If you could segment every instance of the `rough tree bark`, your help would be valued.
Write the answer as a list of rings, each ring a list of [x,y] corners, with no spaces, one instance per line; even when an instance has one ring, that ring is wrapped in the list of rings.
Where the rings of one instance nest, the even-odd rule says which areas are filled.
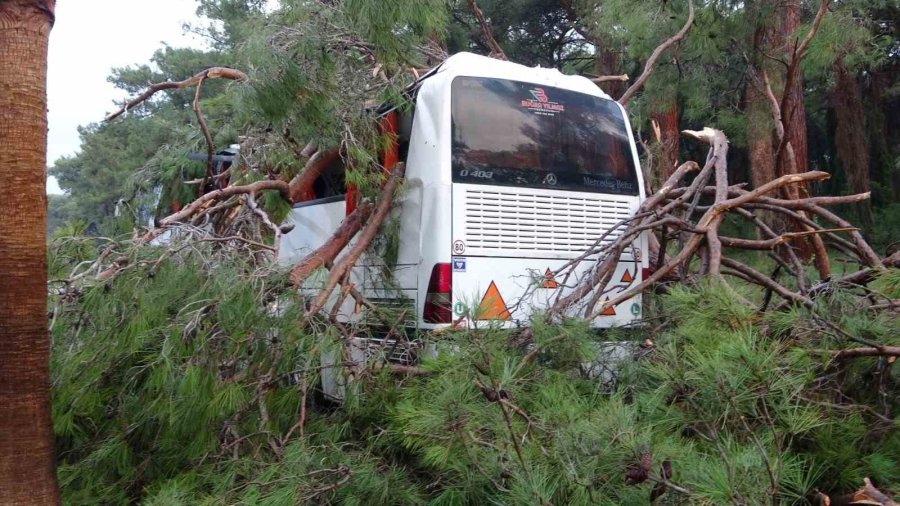
[[[800,64],[828,9],[830,0],[822,0],[811,27],[802,40],[793,36],[799,21],[799,5],[793,1],[781,3],[774,0],[767,0],[758,4],[757,10],[751,10],[749,15],[754,16],[757,26],[753,36],[754,57],[749,73],[764,76],[765,86],[760,85],[760,78],[749,79],[747,93],[747,110],[750,114],[748,131],[752,177],[755,186],[760,183],[770,170],[774,170],[775,177],[803,173],[800,169],[806,166],[806,137],[803,100],[802,89],[796,89],[802,81]],[[795,242],[801,256],[808,261],[814,254],[818,270],[824,279],[831,274],[821,236],[815,235],[809,237],[809,241],[799,239]],[[767,126],[761,128],[755,124],[763,98],[769,102],[774,132]],[[781,188],[784,199],[794,200],[809,197],[806,184]],[[778,224],[771,216],[767,219],[778,229],[800,232],[806,229],[800,222],[790,219]],[[776,76],[776,83],[780,85],[781,99],[776,98],[768,74]],[[786,56],[784,73],[779,65],[769,71],[781,54]],[[794,142],[799,144],[804,159],[799,162]],[[774,155],[774,166],[769,166],[768,150],[770,146]],[[769,21],[773,16],[782,22],[774,29]],[[769,147],[764,144],[768,139],[772,142]]]
[[[784,98],[781,104],[790,106],[782,109],[782,113],[786,121],[785,130],[795,155],[795,167],[789,168],[784,161],[776,166],[773,156],[772,133],[774,128],[771,118],[764,119],[769,114],[765,95],[752,82],[748,82],[745,96],[748,119],[748,143],[750,150],[751,173],[753,185],[757,186],[789,172],[802,173],[808,170],[808,156],[807,137],[802,80],[802,76],[797,75],[790,83],[785,82],[785,65],[772,61],[772,57],[786,56],[789,62],[796,40],[795,35],[800,19],[800,6],[797,0],[780,1],[765,0],[750,12],[752,16],[757,16],[759,24],[753,34],[753,67],[757,74],[767,73],[773,81],[776,94]],[[780,25],[771,24],[771,19],[781,19]]]
[[[745,91],[745,103],[744,110],[749,161],[750,165],[750,177],[753,188],[757,188],[776,177],[774,154],[772,143],[772,137],[773,123],[769,107],[766,102],[765,93],[748,81]],[[770,218],[765,220],[771,222]]]
[[[50,407],[49,344],[47,313],[46,209],[45,185],[47,125],[46,104],[46,77],[48,38],[54,19],[55,2],[51,0],[2,0],[0,4],[0,504],[59,504],[54,465],[54,449]]]
[[[658,143],[660,148],[655,166],[656,176],[660,182],[667,180],[678,166],[680,130],[678,124],[679,110],[677,100],[667,100],[652,103],[650,115],[658,127],[659,136]]]
[[[789,103],[793,104],[794,109],[788,118],[788,122],[785,129],[794,151],[796,163],[796,173],[802,173],[808,171],[808,146],[802,76],[798,76],[791,84],[789,89],[783,91],[788,95]],[[782,23],[780,29],[780,42],[783,47],[783,54],[789,54],[792,49],[792,41],[796,39],[795,33],[800,25],[800,0],[786,0],[783,5]],[[778,175],[784,175],[783,171]]]
[[[869,160],[863,104],[860,86],[855,77],[845,66],[841,60],[834,65],[834,86],[829,94],[830,101],[835,113],[835,130],[834,135],[837,159],[847,175],[850,191],[854,193],[864,193],[870,191]],[[873,225],[872,209],[869,199],[856,204],[857,215],[864,230],[871,232]]]
[[[774,150],[772,145],[774,125],[765,93],[756,83],[748,80],[745,86],[744,109],[751,180],[752,186],[756,188],[776,178]],[[751,56],[752,71],[759,75],[768,70],[765,54],[772,54],[774,48],[779,46],[772,40],[776,32],[767,21],[770,15],[777,10],[774,0],[764,0],[747,9],[747,16],[756,21],[756,27],[752,34],[752,44],[753,52]],[[765,221],[772,222],[768,216]],[[776,70],[773,74],[780,75]]]

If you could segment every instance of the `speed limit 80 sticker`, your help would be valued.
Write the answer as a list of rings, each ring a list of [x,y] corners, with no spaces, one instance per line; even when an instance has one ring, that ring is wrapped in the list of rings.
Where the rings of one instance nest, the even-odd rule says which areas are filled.
[[[453,254],[457,255],[461,255],[465,252],[466,248],[465,242],[461,240],[457,240],[453,242],[452,249]]]

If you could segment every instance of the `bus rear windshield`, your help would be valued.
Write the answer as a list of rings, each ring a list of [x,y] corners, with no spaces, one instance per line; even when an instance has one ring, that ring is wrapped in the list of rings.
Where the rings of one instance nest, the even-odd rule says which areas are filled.
[[[453,182],[528,187],[634,195],[639,193],[631,147],[621,111],[613,101],[573,91],[509,80],[474,77],[458,77],[452,82],[451,97],[452,129],[452,178]]]

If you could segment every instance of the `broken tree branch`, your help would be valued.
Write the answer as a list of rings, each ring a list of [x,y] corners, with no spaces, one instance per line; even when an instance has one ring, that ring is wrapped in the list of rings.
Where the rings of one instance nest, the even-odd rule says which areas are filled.
[[[192,105],[193,110],[198,121],[199,126],[206,142],[207,148],[207,161],[206,172],[202,184],[197,187],[197,197],[202,194],[208,181],[214,177],[213,161],[213,157],[215,150],[214,142],[203,115],[200,106],[200,97],[202,85],[207,76],[204,75],[199,78],[196,85],[195,96]]]
[[[627,82],[630,78],[626,73],[621,75],[612,75],[592,77],[591,76],[590,80],[595,83],[610,82]]]
[[[364,228],[359,233],[356,244],[337,262],[330,272],[324,288],[319,293],[310,306],[307,318],[318,313],[325,305],[331,293],[340,280],[353,266],[364,251],[368,248],[389,212],[392,206],[393,196],[403,177],[404,165],[399,162],[394,168],[390,177],[384,187],[379,200],[372,215],[366,223]]]
[[[159,91],[175,89],[181,89],[198,85],[203,79],[214,79],[218,78],[238,81],[243,82],[249,81],[249,77],[244,73],[236,69],[225,67],[211,67],[200,72],[190,78],[180,81],[175,82],[171,81],[153,84],[142,94],[128,101],[118,110],[106,116],[105,121],[111,121],[139,105],[150,98]]]
[[[247,194],[252,195],[264,190],[277,190],[286,198],[288,190],[288,185],[285,181],[271,180],[264,180],[245,185],[231,186],[209,192],[201,196],[179,211],[160,220],[154,229],[150,230],[140,239],[140,243],[152,241],[173,224],[184,221],[199,211],[210,202],[223,200],[236,195]]]
[[[339,149],[331,149],[326,151],[317,151],[309,157],[303,168],[289,183],[289,198],[292,203],[301,202],[315,198],[313,191],[313,184],[318,177],[341,155]]]
[[[900,357],[900,347],[896,346],[884,346],[880,348],[870,347],[855,348],[840,350],[823,350],[823,353],[828,353],[836,360],[863,357],[877,357],[881,356],[894,357]]]
[[[293,286],[298,287],[315,271],[333,261],[353,238],[367,220],[373,208],[370,203],[364,201],[342,222],[339,227],[325,243],[314,251],[306,256],[292,268],[290,276]]]

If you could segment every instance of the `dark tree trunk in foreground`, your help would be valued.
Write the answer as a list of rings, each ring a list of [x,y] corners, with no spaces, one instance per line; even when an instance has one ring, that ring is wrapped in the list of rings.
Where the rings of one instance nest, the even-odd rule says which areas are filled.
[[[1,0],[0,5],[0,504],[59,504],[54,467],[54,449],[50,410],[49,345],[47,321],[46,206],[45,183],[47,127],[46,102],[46,74],[48,38],[52,25],[55,2],[51,0]]]
[[[834,67],[835,84],[830,93],[830,100],[835,113],[835,127],[834,138],[837,159],[847,176],[850,193],[862,193],[870,191],[869,162],[869,154],[866,136],[866,130],[861,89],[856,77],[839,61]],[[855,205],[860,225],[869,233],[874,225],[870,200],[864,200]]]

